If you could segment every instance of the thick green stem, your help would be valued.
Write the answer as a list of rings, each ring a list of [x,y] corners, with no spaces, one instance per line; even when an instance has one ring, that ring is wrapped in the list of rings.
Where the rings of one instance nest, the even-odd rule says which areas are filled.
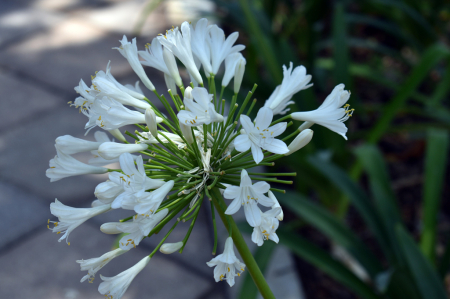
[[[227,230],[231,231],[231,236],[237,249],[241,256],[253,280],[259,291],[264,299],[275,298],[252,254],[246,244],[237,226],[232,217],[228,217],[223,213],[226,209],[226,205],[218,188],[213,188],[210,192],[215,207]]]

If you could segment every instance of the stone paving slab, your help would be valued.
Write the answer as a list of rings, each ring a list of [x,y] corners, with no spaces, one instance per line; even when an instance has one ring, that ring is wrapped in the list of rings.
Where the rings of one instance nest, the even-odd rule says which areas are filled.
[[[0,232],[0,249],[5,248],[9,244],[14,242],[36,229],[36,227],[45,226],[46,221],[50,216],[49,207],[42,202],[39,198],[34,195],[24,192],[18,188],[10,184],[0,181],[0,225],[3,229]]]
[[[101,281],[98,274],[93,284],[79,282],[84,273],[79,270],[79,266],[75,261],[99,256],[109,250],[114,239],[87,225],[82,225],[70,235],[71,246],[67,246],[64,242],[58,243],[56,235],[44,230],[29,237],[11,250],[0,256],[0,279],[2,286],[0,290],[0,298],[18,299],[25,298],[71,299],[98,298],[104,298],[97,291],[98,285]],[[211,287],[211,284],[168,261],[155,256],[148,265],[135,279],[123,299],[140,298],[178,298],[195,299]],[[115,259],[103,268],[101,274],[107,276],[114,276],[132,266],[150,252],[139,247]]]

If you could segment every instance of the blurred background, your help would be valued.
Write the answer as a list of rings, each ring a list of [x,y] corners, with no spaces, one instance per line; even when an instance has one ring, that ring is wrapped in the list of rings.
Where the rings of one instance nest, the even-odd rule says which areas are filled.
[[[273,185],[286,190],[286,194],[277,194],[286,215],[279,228],[280,246],[267,242],[255,251],[256,258],[277,298],[446,298],[450,293],[450,182],[448,169],[450,114],[450,1],[375,0],[353,1],[304,0],[216,1],[209,0],[171,1],[2,0],[0,5],[0,213],[0,298],[100,298],[97,289],[99,277],[93,284],[79,284],[82,274],[74,260],[99,256],[112,246],[115,237],[102,234],[98,228],[102,222],[119,219],[117,211],[92,219],[71,233],[71,246],[61,243],[46,228],[50,203],[56,198],[71,206],[87,207],[94,198],[93,189],[106,177],[95,175],[66,179],[51,184],[45,174],[50,159],[55,155],[54,140],[61,135],[84,136],[85,117],[66,104],[77,96],[73,89],[82,77],[87,83],[94,71],[104,69],[111,59],[113,75],[121,82],[133,84],[137,78],[126,61],[114,50],[123,34],[138,38],[139,49],[159,33],[186,20],[194,22],[203,16],[220,24],[227,34],[239,31],[238,43],[246,45],[243,55],[247,60],[243,95],[257,82],[257,105],[261,106],[282,79],[282,64],[304,65],[313,77],[314,86],[295,95],[291,111],[303,111],[316,109],[337,84],[344,83],[352,93],[349,103],[356,111],[346,124],[349,128],[348,141],[322,127],[314,126],[314,137],[311,143],[297,154],[278,161],[272,172],[298,172],[293,185]],[[213,281],[212,272],[205,264],[210,258],[212,240],[209,210],[205,208],[183,255],[157,256],[133,283],[124,298],[256,298],[257,292],[248,276],[244,275],[234,288]],[[103,275],[111,276],[131,266],[159,242],[158,238],[143,243],[131,254],[118,258],[104,269]],[[159,91],[165,89],[163,77],[157,72],[147,72]],[[174,242],[183,237],[187,227],[170,237]],[[226,91],[223,98],[231,99],[231,91]]]

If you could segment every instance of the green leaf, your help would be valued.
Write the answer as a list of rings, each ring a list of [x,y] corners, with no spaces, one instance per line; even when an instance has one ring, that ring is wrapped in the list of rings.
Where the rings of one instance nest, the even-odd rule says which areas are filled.
[[[373,279],[382,269],[377,258],[372,253],[370,249],[347,227],[337,218],[325,209],[316,204],[313,203],[298,193],[289,192],[289,194],[281,194],[276,196],[282,205],[287,207],[305,221],[320,231],[336,243],[344,248],[355,258],[359,261]]]
[[[363,282],[342,264],[334,259],[326,252],[310,242],[297,235],[293,232],[284,228],[280,228],[277,232],[280,239],[280,244],[281,244],[287,247],[295,254],[312,264],[337,281],[341,283],[350,289],[362,298],[371,299],[377,299],[379,298],[369,286]]]
[[[450,267],[450,234],[447,234],[446,239],[447,240],[448,240],[443,254],[440,260],[439,267],[439,274],[443,280]]]
[[[442,198],[442,189],[445,176],[449,143],[448,133],[446,131],[434,129],[430,129],[428,132],[427,141],[427,146],[425,162],[425,174],[423,212],[423,228],[421,238],[421,249],[425,256],[429,259],[431,263],[435,263],[436,251],[436,230],[437,220],[441,198]]]
[[[267,268],[277,244],[271,241],[267,241],[254,252],[254,257],[262,273],[264,274]],[[246,271],[243,278],[244,280],[241,288],[239,294],[238,298],[243,299],[256,299],[259,293],[248,271]]]
[[[351,202],[355,207],[363,218],[370,229],[376,238],[386,256],[392,256],[386,232],[382,224],[379,216],[376,212],[373,205],[368,196],[361,187],[354,182],[347,173],[333,164],[322,159],[316,156],[310,156],[308,159],[309,163],[329,179],[332,183],[348,196]]]
[[[392,120],[414,91],[426,76],[429,70],[433,68],[443,57],[448,57],[450,53],[448,49],[444,46],[438,44],[430,47],[426,50],[422,58],[416,67],[412,71],[410,76],[408,77],[392,100],[386,105],[381,117],[369,134],[367,141],[373,144],[377,142],[388,128]]]
[[[396,234],[399,240],[400,245],[408,267],[411,272],[422,298],[446,299],[447,297],[443,284],[433,267],[420,250],[411,237],[400,224],[396,229]]]
[[[348,70],[349,62],[349,54],[347,42],[347,23],[345,20],[346,17],[344,8],[344,4],[341,2],[336,2],[334,9],[333,24],[332,29],[333,27],[333,56],[335,63],[334,74],[334,78],[335,84],[344,83],[350,89],[350,78]]]
[[[359,160],[363,165],[369,176],[371,191],[375,200],[376,209],[381,220],[384,226],[384,229],[390,241],[390,247],[395,254],[396,263],[403,264],[403,258],[395,235],[394,228],[401,223],[401,219],[399,209],[396,203],[396,200],[390,184],[389,176],[387,170],[383,157],[377,148],[372,145],[362,145],[357,148],[355,152]]]

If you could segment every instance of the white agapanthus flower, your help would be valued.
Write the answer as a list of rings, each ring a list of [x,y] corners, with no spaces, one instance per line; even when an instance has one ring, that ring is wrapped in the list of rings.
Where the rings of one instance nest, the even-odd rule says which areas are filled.
[[[268,191],[268,197],[273,201],[272,210],[275,209],[280,209],[280,211],[278,215],[275,217],[280,221],[282,221],[284,218],[284,214],[282,209],[277,199],[273,193],[272,191]]]
[[[175,252],[179,250],[183,247],[184,243],[182,242],[178,242],[176,243],[164,243],[160,248],[160,252],[164,254],[170,254]]]
[[[312,84],[308,84],[312,77],[306,74],[306,68],[303,66],[298,66],[293,71],[293,63],[291,62],[288,70],[283,64],[283,74],[284,76],[281,85],[278,85],[267,101],[265,103],[264,107],[267,107],[273,110],[274,115],[280,114],[283,115],[290,110],[287,106],[294,103],[293,101],[290,101],[293,95],[301,90],[306,89],[312,86]]]
[[[228,215],[234,215],[243,205],[246,219],[250,226],[255,227],[261,225],[261,213],[257,203],[270,208],[273,204],[273,201],[263,194],[268,192],[271,186],[266,182],[258,182],[253,184],[246,170],[244,168],[241,173],[241,178],[240,187],[234,186],[228,186],[225,190],[223,196],[227,199],[231,199],[233,200],[224,213]]]
[[[58,218],[58,222],[50,221],[49,219],[48,223],[53,223],[55,227],[50,229],[57,234],[64,233],[58,241],[59,242],[65,239],[70,246],[68,239],[71,232],[77,227],[89,219],[93,217],[106,212],[111,209],[111,205],[104,205],[96,207],[90,208],[75,208],[67,206],[55,199],[55,202],[50,204],[50,208],[51,214]]]
[[[82,152],[85,152],[93,150],[97,150],[101,143],[102,142],[95,142],[82,139],[74,137],[70,135],[59,136],[55,141],[55,143],[59,150],[64,153],[70,155]]]
[[[57,181],[63,178],[80,175],[87,174],[102,174],[108,171],[106,168],[89,165],[81,162],[69,155],[64,153],[55,145],[56,150],[57,154],[54,158],[50,160],[49,164],[50,168],[46,172],[46,176],[53,182]]]
[[[112,163],[119,162],[119,158],[118,157],[114,159],[110,160],[105,159],[99,155],[98,150],[92,150],[91,153],[94,157],[90,159],[89,158],[88,164],[96,166],[104,166]],[[115,140],[110,139],[106,133],[101,131],[97,131],[94,133],[94,137],[97,142],[102,143],[108,142],[112,142]],[[112,134],[116,137],[116,139],[118,129],[114,130],[108,132]],[[136,155],[132,155],[134,160],[138,157]],[[120,142],[122,140],[118,138]]]
[[[161,35],[157,37],[160,43],[169,50],[181,61],[188,71],[194,78],[198,83],[204,83],[195,63],[191,47],[191,37],[189,23],[184,21],[181,26],[181,33],[178,29],[178,27],[166,31],[166,35]]]
[[[207,89],[200,87],[196,87],[190,91],[192,98],[186,96],[185,92],[184,103],[186,110],[181,110],[177,116],[180,122],[188,126],[197,126],[205,124],[209,124],[213,122],[223,122],[223,116],[216,112],[214,106],[212,102],[213,95],[208,93]],[[186,91],[191,88],[189,86]]]
[[[150,132],[153,136],[158,136],[157,127],[158,122],[157,121],[157,117],[153,109],[149,108],[147,108],[145,112],[145,118],[147,126]]]
[[[112,181],[108,181],[100,183],[100,184],[96,186],[94,193],[94,194],[101,202],[105,204],[109,204],[113,202],[116,197],[125,191],[123,186]]]
[[[162,45],[155,36],[150,44],[146,44],[145,49],[147,50],[142,51],[138,51],[139,56],[144,60],[140,61],[142,65],[148,66],[156,69],[170,76],[170,73],[164,61],[163,56],[163,49]]]
[[[278,154],[284,154],[290,151],[284,142],[275,138],[284,132],[287,126],[286,122],[282,122],[270,127],[273,117],[273,113],[271,109],[264,107],[259,110],[255,120],[255,124],[253,124],[248,116],[241,114],[240,121],[245,131],[245,133],[237,137],[234,141],[235,149],[240,152],[244,152],[251,149],[254,160],[257,164],[263,160],[264,156],[262,149]]]
[[[95,258],[91,258],[86,260],[77,260],[76,262],[80,264],[81,271],[89,271],[85,276],[83,276],[80,282],[83,282],[89,279],[89,283],[92,283],[95,277],[95,274],[113,259],[118,256],[126,252],[128,252],[119,248],[108,252],[99,257]]]
[[[134,209],[134,205],[128,206],[129,203],[135,203],[136,197],[142,196],[146,190],[153,189],[160,187],[165,183],[163,180],[157,179],[152,179],[147,176],[144,169],[142,156],[138,156],[135,167],[135,162],[130,153],[123,153],[119,159],[121,168],[124,173],[116,172],[111,172],[109,175],[109,180],[113,183],[122,186],[124,191],[115,198],[112,203],[112,208],[115,209],[119,208]]]
[[[106,223],[101,226],[102,232],[111,233],[128,233],[124,236],[119,240],[119,247],[124,250],[128,250],[132,248],[136,248],[142,240],[143,238],[147,236],[150,232],[168,213],[168,209],[164,209],[154,214],[143,215],[136,215],[131,222],[118,222]]]
[[[98,149],[98,154],[102,157],[107,160],[110,160],[118,158],[121,154],[126,153],[133,153],[145,150],[149,147],[145,144],[127,144],[112,142],[105,142],[100,145]]]
[[[281,208],[275,208],[269,210],[264,213],[261,212],[261,225],[254,227],[253,232],[251,237],[253,242],[259,246],[262,246],[265,240],[271,240],[278,244],[280,238],[276,235],[276,231],[279,225],[279,221],[277,218],[281,211]]]
[[[212,25],[209,30],[210,36],[207,40],[209,44],[211,50],[212,72],[215,75],[218,71],[220,66],[227,56],[233,53],[241,51],[245,49],[245,45],[234,45],[240,33],[236,32],[230,34],[225,40],[225,35],[223,30],[216,25]]]
[[[139,214],[152,214],[156,212],[162,202],[166,197],[169,192],[170,192],[174,185],[174,181],[172,180],[165,183],[160,187],[150,192],[146,192],[136,200],[138,204],[134,208],[135,212]]]
[[[177,86],[182,86],[182,81],[180,76],[179,73],[178,67],[174,56],[172,52],[166,48],[164,48],[163,51],[163,58],[166,66],[167,66],[170,76],[174,82]],[[169,82],[166,82],[169,88],[170,81],[169,79]]]
[[[185,143],[183,139],[179,135],[172,133],[159,130],[158,129],[158,133],[157,138],[158,136],[159,140],[150,132],[141,132],[139,137],[138,135],[138,137],[139,141],[138,142],[142,144],[157,144],[161,141],[163,143],[167,143],[172,142],[177,145],[179,149],[181,149],[185,147]],[[190,126],[189,129],[190,131]]]
[[[204,69],[206,76],[209,77],[212,72],[211,57],[210,47],[207,42],[209,31],[210,26],[208,26],[208,20],[205,18],[201,18],[203,19],[198,20],[194,28],[192,24],[190,25],[192,53],[194,54],[201,63]]]
[[[241,56],[243,58],[242,54],[238,52],[239,53],[233,53],[227,56],[225,60],[225,72],[222,80],[222,84],[220,84],[224,87],[228,86],[231,80],[235,75],[236,67],[237,63],[241,60]]]
[[[130,65],[133,70],[143,83],[149,90],[154,91],[155,87],[154,86],[146,74],[143,68],[139,59],[137,46],[136,43],[136,38],[133,38],[132,42],[128,42],[127,37],[124,35],[122,40],[120,40],[121,45],[119,48],[115,48],[127,59]]]
[[[135,265],[127,270],[122,272],[114,277],[105,277],[101,275],[101,279],[104,281],[98,286],[98,291],[108,299],[121,299],[124,294],[133,280],[139,272],[143,270],[150,260],[150,256],[147,256],[144,258]]]
[[[301,112],[295,112],[291,114],[292,118],[296,120],[307,121],[305,125],[300,127],[301,130],[309,127],[316,123],[329,129],[337,133],[342,136],[347,140],[346,133],[348,130],[344,123],[348,118],[352,116],[354,109],[350,109],[348,104],[346,104],[349,99],[350,95],[349,91],[344,90],[345,86],[344,84],[338,84],[327,97],[320,107],[313,111]]]
[[[215,267],[214,272],[214,277],[216,282],[226,280],[230,287],[235,284],[235,276],[239,276],[245,269],[246,265],[238,260],[234,252],[234,245],[232,237],[228,237],[225,243],[224,249],[223,253],[214,258],[206,264],[210,267]]]

